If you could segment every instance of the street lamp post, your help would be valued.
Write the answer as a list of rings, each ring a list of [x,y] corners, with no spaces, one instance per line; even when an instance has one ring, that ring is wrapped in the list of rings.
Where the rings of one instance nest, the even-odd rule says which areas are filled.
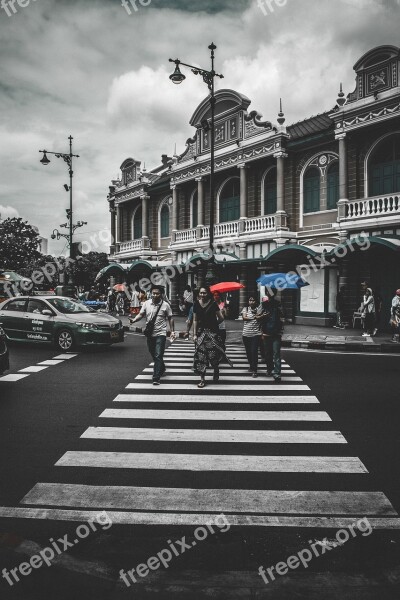
[[[169,77],[174,84],[179,84],[187,78],[180,71],[179,66],[182,65],[190,68],[194,74],[202,76],[203,80],[208,86],[210,93],[210,103],[211,115],[210,132],[211,136],[210,151],[210,182],[209,186],[210,194],[210,210],[209,227],[210,231],[209,235],[210,247],[213,253],[214,233],[214,212],[215,208],[214,187],[214,161],[215,139],[215,105],[214,82],[215,77],[223,78],[223,75],[216,73],[214,69],[214,51],[217,47],[212,42],[208,47],[211,52],[211,70],[207,70],[188,64],[182,62],[178,59],[169,59],[169,61],[175,63],[175,71]]]
[[[50,161],[47,156],[48,153],[54,155],[58,158],[62,158],[68,165],[69,179],[69,186],[64,184],[65,191],[69,191],[69,209],[66,209],[67,222],[59,226],[64,227],[68,229],[68,233],[61,233],[55,228],[50,238],[59,240],[62,236],[67,239],[70,253],[70,258],[73,259],[73,234],[77,228],[87,224],[87,222],[79,221],[75,224],[73,224],[73,158],[80,156],[72,153],[72,142],[73,138],[70,134],[69,139],[69,153],[53,152],[45,150],[39,150],[40,153],[43,153],[43,158],[39,161],[44,165],[48,165]]]

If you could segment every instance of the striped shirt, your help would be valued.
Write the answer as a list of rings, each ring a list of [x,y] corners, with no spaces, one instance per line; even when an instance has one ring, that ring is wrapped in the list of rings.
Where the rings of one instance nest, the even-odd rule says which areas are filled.
[[[249,307],[245,307],[242,312],[242,316],[252,320],[243,320],[243,337],[252,337],[257,336],[261,334],[260,323],[255,319],[255,315],[260,313],[259,308],[257,308],[254,310]]]

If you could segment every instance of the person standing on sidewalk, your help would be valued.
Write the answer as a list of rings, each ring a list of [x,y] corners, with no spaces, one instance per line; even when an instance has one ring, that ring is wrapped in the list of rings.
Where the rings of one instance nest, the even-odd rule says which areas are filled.
[[[258,348],[259,350],[261,332],[260,323],[255,317],[261,312],[258,308],[256,299],[253,297],[249,297],[248,302],[248,306],[242,309],[243,327],[243,333],[242,338],[249,364],[249,371],[252,372],[252,377],[257,378],[258,362]]]
[[[345,286],[341,286],[337,293],[336,300],[336,324],[332,327],[337,328],[344,329],[345,327],[343,320],[343,314],[345,306],[345,297],[344,299],[346,289]]]
[[[399,342],[400,326],[400,289],[395,291],[395,295],[392,300],[391,307],[391,319],[390,323],[392,327],[393,331],[393,336],[391,341],[397,343]]]
[[[162,299],[163,290],[159,287],[153,286],[151,293],[151,299],[144,302],[139,314],[135,318],[131,320],[132,324],[139,321],[142,317],[146,317],[146,327],[150,327],[152,330],[147,336],[147,344],[149,352],[154,362],[153,375],[152,381],[154,385],[160,385],[160,380],[165,372],[165,365],[163,359],[166,344],[167,328],[167,320],[169,324],[171,334],[170,338],[172,342],[175,338],[174,324],[171,307],[169,303]]]
[[[193,305],[193,300],[194,302],[193,296],[193,292],[190,285],[187,285],[183,293],[183,299],[185,307],[186,312],[186,316],[188,316],[190,310]]]
[[[364,333],[361,335],[365,337],[373,335],[375,327],[375,306],[374,299],[371,288],[366,288],[364,293],[362,306],[362,310],[364,326]]]
[[[266,365],[267,369],[267,376],[272,376],[277,384],[281,382],[281,342],[284,324],[284,315],[279,301],[275,297],[276,292],[271,289],[263,299],[261,314],[255,318],[261,321],[262,343],[264,344]]]

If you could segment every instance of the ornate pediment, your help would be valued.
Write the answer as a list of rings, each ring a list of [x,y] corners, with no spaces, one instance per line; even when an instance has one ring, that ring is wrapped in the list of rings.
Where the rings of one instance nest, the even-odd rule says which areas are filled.
[[[140,168],[141,162],[136,160],[132,158],[129,158],[124,161],[120,167],[122,174],[122,185],[127,186],[137,181],[138,175]]]
[[[270,122],[261,120],[261,115],[256,111],[246,112],[251,100],[237,91],[226,89],[215,92],[215,114],[214,137],[215,148],[229,146],[233,143],[239,145],[242,140],[259,135],[277,131]],[[211,145],[211,117],[210,96],[208,96],[197,107],[190,120],[190,124],[198,129],[195,136],[187,140],[185,152],[177,157],[177,163],[195,159],[201,155],[209,153]]]
[[[393,88],[398,87],[398,82],[400,51],[399,47],[386,45],[377,47],[369,51],[360,58],[354,66],[356,74],[356,89],[348,95],[347,102],[350,103],[371,96],[377,96],[378,93]]]

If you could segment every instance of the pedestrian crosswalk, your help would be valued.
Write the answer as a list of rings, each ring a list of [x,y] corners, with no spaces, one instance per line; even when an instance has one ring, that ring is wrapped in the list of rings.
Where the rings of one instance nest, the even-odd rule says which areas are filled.
[[[265,376],[265,372],[254,378],[248,373],[245,353],[240,346],[227,345],[227,353],[235,366],[221,365],[219,383],[207,378],[207,386],[200,391],[197,387],[198,378],[191,369],[194,348],[190,342],[176,341],[165,351],[166,373],[158,389],[151,385],[152,365],[146,368],[115,397],[112,405],[99,414],[97,425],[90,426],[77,441],[77,446],[66,451],[56,462],[54,482],[39,482],[23,497],[19,506],[0,508],[0,516],[65,520],[86,520],[100,509],[106,509],[113,523],[128,524],[198,525],[209,522],[216,514],[224,513],[232,525],[320,527],[343,527],[366,515],[372,526],[378,528],[400,528],[400,517],[383,492],[374,488],[372,478],[363,462],[349,450],[349,445],[310,389],[287,363],[283,360],[281,384]]]

